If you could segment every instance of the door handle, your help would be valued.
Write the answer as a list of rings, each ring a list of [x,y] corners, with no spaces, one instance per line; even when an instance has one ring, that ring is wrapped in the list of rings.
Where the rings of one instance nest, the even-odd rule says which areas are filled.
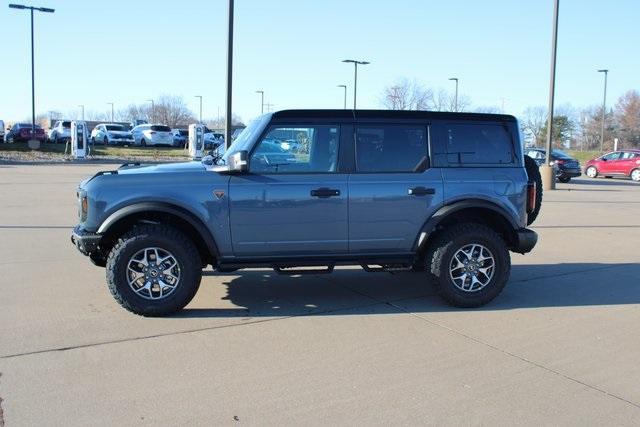
[[[322,187],[317,189],[311,190],[310,195],[313,197],[323,198],[327,198],[337,196],[341,195],[340,194],[340,190],[327,188],[326,187]]]
[[[431,195],[435,194],[435,189],[433,188],[418,187],[408,188],[408,195],[418,196]]]

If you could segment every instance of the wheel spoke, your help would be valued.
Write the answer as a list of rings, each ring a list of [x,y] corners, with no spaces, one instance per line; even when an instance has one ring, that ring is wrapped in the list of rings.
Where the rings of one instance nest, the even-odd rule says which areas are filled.
[[[475,292],[481,290],[491,282],[495,269],[495,260],[493,255],[489,249],[483,245],[478,243],[470,243],[459,248],[454,254],[449,265],[449,275],[455,286],[459,289],[466,292]]]
[[[129,286],[136,294],[142,298],[150,300],[159,300],[165,298],[174,292],[176,288],[180,283],[181,274],[178,262],[174,255],[165,249],[156,247],[147,247],[139,251],[130,258],[127,267],[127,277]]]

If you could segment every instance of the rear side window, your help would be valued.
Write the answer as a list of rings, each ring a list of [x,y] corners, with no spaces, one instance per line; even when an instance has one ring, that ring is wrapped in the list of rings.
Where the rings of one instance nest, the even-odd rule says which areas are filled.
[[[394,172],[400,173],[407,172],[420,172],[425,168],[428,156],[426,127],[414,125],[362,125],[356,127],[356,170],[361,173]]]
[[[151,125],[151,130],[155,131],[164,132],[170,132],[171,130],[168,126],[160,125],[153,125],[152,127]]]
[[[499,165],[511,164],[515,162],[514,150],[511,135],[503,124],[493,123],[447,123],[444,132],[446,147],[447,161],[450,166]]]

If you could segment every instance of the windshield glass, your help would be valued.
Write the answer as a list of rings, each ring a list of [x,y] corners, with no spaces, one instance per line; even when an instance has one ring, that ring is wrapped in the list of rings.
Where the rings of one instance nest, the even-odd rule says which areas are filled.
[[[238,151],[249,150],[251,142],[261,133],[269,122],[272,114],[266,114],[257,118],[248,125],[237,137],[226,151],[219,164],[227,164],[227,160],[230,154]]]
[[[106,125],[106,129],[109,131],[125,131],[126,129],[121,125]]]
[[[63,121],[62,123],[62,127],[65,128],[70,128],[71,124],[71,122],[69,121]]]

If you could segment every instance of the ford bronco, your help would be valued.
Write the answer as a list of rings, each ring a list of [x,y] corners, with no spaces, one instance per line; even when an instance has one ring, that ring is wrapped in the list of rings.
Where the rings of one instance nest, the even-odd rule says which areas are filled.
[[[516,118],[506,115],[411,111],[339,110],[288,110],[262,115],[246,128],[221,157],[206,156],[202,161],[152,165],[126,164],[115,170],[103,171],[82,182],[77,189],[79,222],[70,240],[97,265],[105,268],[109,291],[126,310],[146,316],[168,315],[184,308],[197,293],[203,269],[209,265],[221,273],[247,268],[271,268],[281,274],[330,274],[336,265],[357,265],[369,272],[418,271],[425,275],[425,285],[432,282],[445,300],[457,307],[477,307],[494,299],[507,283],[510,272],[510,252],[527,253],[536,245],[537,234],[525,227],[535,219],[541,204],[540,176],[534,161],[523,154]]]

